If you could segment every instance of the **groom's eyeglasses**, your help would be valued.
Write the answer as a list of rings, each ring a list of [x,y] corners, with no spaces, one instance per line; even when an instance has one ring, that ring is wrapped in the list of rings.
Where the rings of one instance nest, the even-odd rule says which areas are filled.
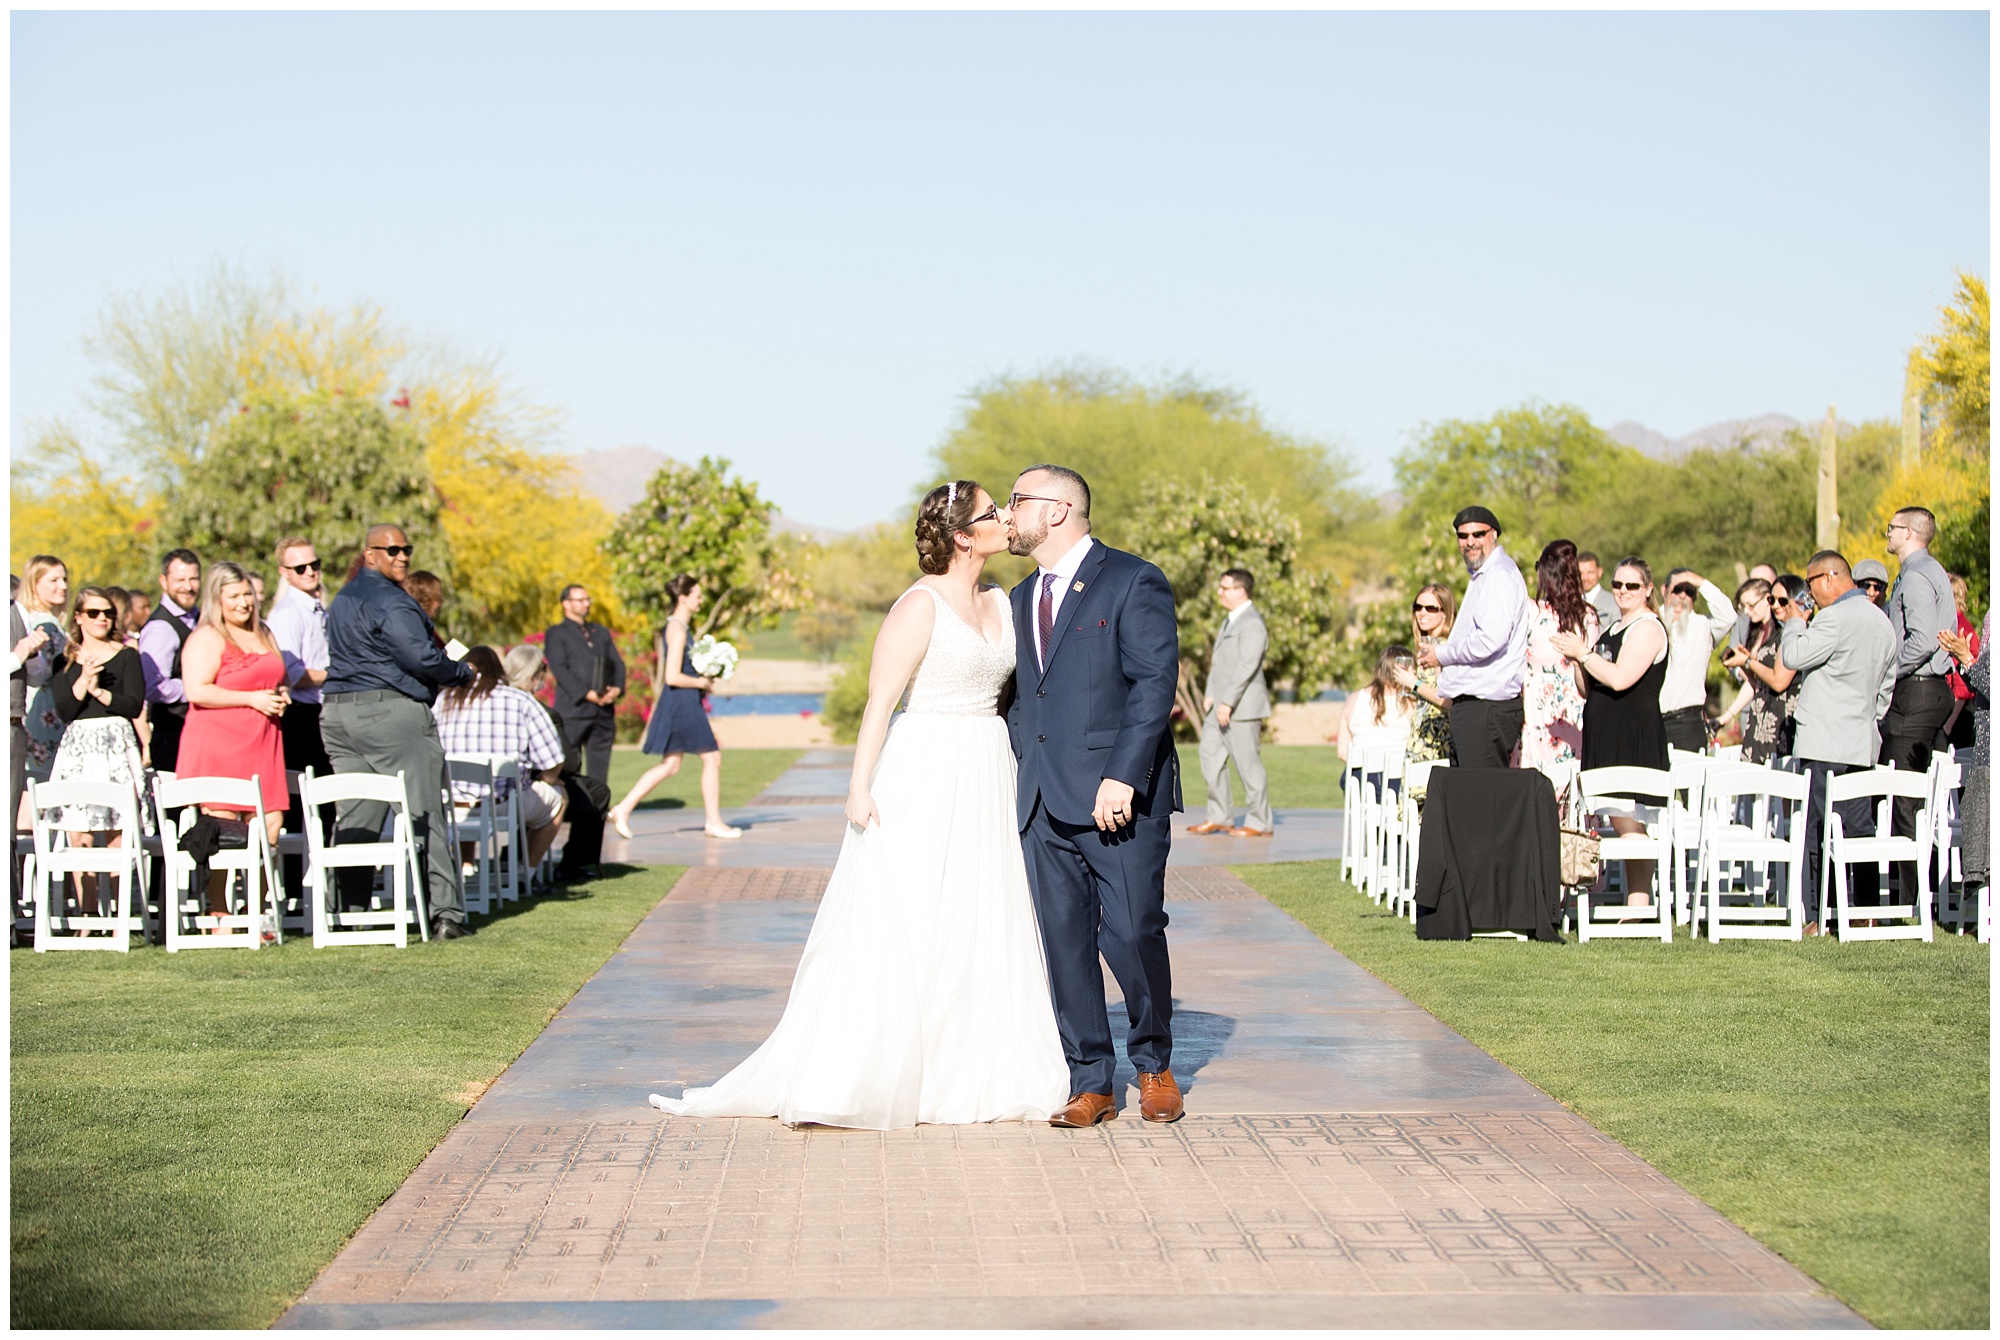
[[[1046,497],[1035,495],[1027,495],[1015,493],[1010,495],[1009,504],[1010,509],[1017,507],[1023,502],[1032,501],[1043,501],[1053,503],[1065,503],[1070,500]]]

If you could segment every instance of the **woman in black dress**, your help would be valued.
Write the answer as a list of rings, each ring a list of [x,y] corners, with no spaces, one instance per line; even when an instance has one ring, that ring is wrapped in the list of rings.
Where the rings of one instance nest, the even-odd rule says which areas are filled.
[[[64,660],[50,681],[51,700],[65,728],[51,770],[51,782],[86,781],[133,787],[135,796],[145,792],[140,746],[133,722],[144,707],[143,672],[138,652],[124,645],[119,632],[119,611],[104,587],[85,587],[76,598]],[[88,847],[103,832],[109,845],[119,845],[121,835],[112,829],[115,814],[104,806],[86,806],[50,811],[50,820],[70,831],[73,844]],[[80,875],[79,905],[84,915],[100,915],[97,876]]]
[[[656,701],[641,748],[643,753],[663,755],[662,762],[647,770],[608,816],[620,836],[631,839],[630,816],[651,790],[679,770],[683,754],[696,753],[702,762],[701,793],[705,810],[704,832],[712,838],[740,838],[742,830],[724,823],[720,810],[720,751],[703,707],[703,696],[715,686],[714,678],[697,673],[691,657],[693,619],[700,609],[703,594],[696,578],[683,573],[668,582],[667,591],[675,600],[675,609],[662,630],[657,643],[664,670],[662,692]]]
[[[1668,770],[1668,744],[1659,702],[1666,669],[1667,641],[1665,627],[1651,605],[1654,589],[1649,566],[1639,557],[1627,557],[1616,566],[1610,586],[1620,617],[1587,649],[1580,634],[1558,632],[1551,641],[1565,655],[1579,660],[1588,679],[1583,722],[1582,770],[1621,765]],[[1612,829],[1619,834],[1645,833],[1648,823],[1658,822],[1665,796],[1633,796],[1633,814],[1611,816]],[[1628,906],[1649,904],[1654,862],[1628,861]]]

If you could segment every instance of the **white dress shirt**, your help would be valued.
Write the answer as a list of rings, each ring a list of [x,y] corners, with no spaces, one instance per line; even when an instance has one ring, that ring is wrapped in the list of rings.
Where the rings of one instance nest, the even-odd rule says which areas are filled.
[[[1042,588],[1048,575],[1052,573],[1057,579],[1051,592],[1051,603],[1053,612],[1052,627],[1061,617],[1060,612],[1066,596],[1071,593],[1076,574],[1095,541],[1087,534],[1061,558],[1053,568],[1038,567],[1035,586],[1031,598],[1029,615],[1034,633],[1038,664],[1046,665],[1046,653],[1042,645],[1039,614]]]
[[[318,600],[286,582],[281,584],[281,590],[266,621],[280,650],[288,654],[287,659],[310,670],[327,671],[329,664],[325,606]],[[299,702],[318,703],[322,701],[322,688],[299,686],[292,688],[292,697]]]

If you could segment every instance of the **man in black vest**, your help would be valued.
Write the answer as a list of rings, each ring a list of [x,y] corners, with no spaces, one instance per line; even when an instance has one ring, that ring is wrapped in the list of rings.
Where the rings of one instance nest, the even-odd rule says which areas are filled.
[[[563,723],[566,743],[583,750],[586,776],[606,781],[615,732],[615,703],[625,685],[626,669],[611,633],[601,624],[587,621],[592,602],[586,589],[573,583],[563,589],[560,600],[564,619],[545,632],[544,654],[556,682],[555,709]]]
[[[176,771],[179,742],[188,706],[181,680],[181,648],[197,623],[201,565],[195,552],[182,548],[170,551],[164,558],[159,581],[163,598],[140,631],[139,646],[151,727],[150,762],[155,771]]]

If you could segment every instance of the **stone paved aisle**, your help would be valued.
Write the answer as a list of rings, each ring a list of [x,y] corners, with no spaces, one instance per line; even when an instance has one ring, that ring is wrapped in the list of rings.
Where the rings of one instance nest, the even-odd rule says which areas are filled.
[[[673,1119],[645,1106],[645,1094],[713,1080],[755,1046],[776,1021],[830,861],[694,868],[279,1322],[288,1327],[1638,1327],[1863,1326],[1799,1272],[1641,1161],[1318,940],[1220,868],[1177,864],[1168,876],[1177,990],[1176,1069],[1187,1090],[1189,1116],[1171,1127],[1143,1124],[1123,1066],[1124,1116],[1085,1133],[1024,1124],[883,1133],[786,1129],[771,1121]]]

